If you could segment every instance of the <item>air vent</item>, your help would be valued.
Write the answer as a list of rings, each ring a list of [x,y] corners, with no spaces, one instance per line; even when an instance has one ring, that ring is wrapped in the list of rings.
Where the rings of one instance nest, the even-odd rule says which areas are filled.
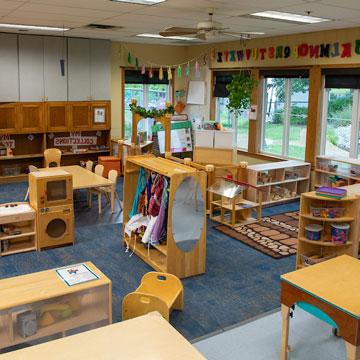
[[[87,28],[95,29],[106,30],[119,30],[124,28],[121,26],[116,26],[101,24],[90,24],[85,27]]]

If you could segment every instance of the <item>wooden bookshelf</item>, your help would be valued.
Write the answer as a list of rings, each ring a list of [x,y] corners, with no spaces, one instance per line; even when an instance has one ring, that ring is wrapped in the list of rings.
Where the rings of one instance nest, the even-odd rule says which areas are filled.
[[[69,137],[72,132],[83,136],[96,138],[96,145],[78,145],[77,149],[87,149],[88,151],[79,153],[73,152],[71,146],[63,146],[59,147],[65,157],[62,162],[66,165],[76,165],[82,160],[96,160],[99,154],[110,154],[111,106],[110,101],[90,101],[88,102],[50,102],[28,103],[13,103],[0,105],[0,146],[7,141],[15,145],[12,156],[0,156],[0,183],[18,181],[23,181],[26,177],[28,166],[33,165],[37,167],[43,167],[43,153],[45,149],[55,147],[53,139],[61,137]],[[100,108],[104,110],[104,122],[98,123],[95,119],[95,111]]]
[[[124,197],[123,212],[124,223],[123,234],[123,243],[128,249],[129,254],[134,253],[144,261],[158,271],[171,273],[181,278],[197,275],[205,272],[206,240],[206,208],[205,204],[206,196],[206,174],[191,167],[166,159],[149,155],[141,155],[139,156],[131,156],[127,158],[125,166],[124,179],[124,192],[128,195]],[[168,213],[167,218],[167,230],[166,241],[160,245],[156,245],[149,248],[145,247],[140,238],[134,235],[128,236],[125,232],[125,227],[130,218],[130,214],[133,204],[135,196],[139,172],[140,168],[165,176],[169,183]],[[196,239],[193,247],[188,251],[184,251],[176,241],[176,237],[173,232],[174,225],[173,216],[176,206],[176,193],[180,187],[190,176],[199,187],[204,203],[204,208],[200,214],[202,223],[193,224],[201,229],[200,237]],[[197,198],[195,195],[195,203],[197,204]]]
[[[308,192],[301,195],[299,222],[298,245],[296,263],[297,270],[307,265],[304,262],[304,256],[312,258],[314,256],[320,261],[340,255],[347,254],[357,258],[359,246],[359,212],[360,198],[351,194],[340,200],[317,196],[315,192]],[[350,224],[350,230],[347,242],[343,244],[336,244],[331,241],[331,223],[342,224]],[[313,216],[312,207],[320,207],[324,208],[335,207],[344,208],[344,212],[341,217],[331,218]],[[324,227],[320,240],[311,240],[306,237],[305,227],[309,224],[318,224]]]
[[[315,182],[314,184],[315,188],[321,186],[345,186],[355,184],[360,182],[360,160],[356,159],[339,157],[321,156],[316,156],[315,173]]]
[[[0,256],[4,256],[24,252],[33,251],[37,251],[36,217],[36,211],[30,207],[28,203],[10,203],[0,205]],[[4,228],[9,226],[13,226],[21,233],[17,234],[9,234],[4,231]],[[8,206],[14,206],[11,208]]]
[[[258,194],[257,188],[262,190],[262,206],[278,204],[294,200],[299,198],[301,193],[309,191],[310,181],[310,163],[294,160],[289,160],[287,161],[276,162],[270,163],[253,165],[247,166],[248,176],[248,183],[255,187],[256,189],[249,188],[247,191],[247,199],[254,202],[258,202]]]

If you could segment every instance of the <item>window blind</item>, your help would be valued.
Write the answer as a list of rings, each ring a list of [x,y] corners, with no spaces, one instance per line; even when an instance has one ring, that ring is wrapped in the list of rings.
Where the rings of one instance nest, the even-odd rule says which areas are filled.
[[[322,69],[322,73],[325,77],[325,88],[339,88],[356,89],[360,89],[360,68],[349,68],[347,69]]]
[[[308,78],[309,76],[309,70],[305,69],[268,69],[266,70],[261,70],[260,72],[260,76],[268,78]]]
[[[215,81],[213,95],[214,97],[218,97],[225,98],[229,96],[229,92],[226,88],[227,85],[231,83],[233,76],[239,74],[239,71],[223,71],[219,72],[215,72]],[[250,75],[248,71],[245,72],[249,75]]]
[[[166,68],[163,72],[163,79],[159,81],[159,71],[157,70],[153,70],[153,77],[151,78],[150,79],[149,74],[147,70],[145,74],[141,74],[141,70],[125,70],[125,83],[128,84],[169,84],[167,73]]]

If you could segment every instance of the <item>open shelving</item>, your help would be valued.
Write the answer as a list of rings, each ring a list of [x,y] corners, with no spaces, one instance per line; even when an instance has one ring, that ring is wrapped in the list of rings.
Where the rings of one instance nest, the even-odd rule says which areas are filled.
[[[9,255],[24,252],[37,250],[36,221],[36,215],[35,210],[30,207],[28,203],[15,203],[9,204],[2,204],[0,207],[0,256]],[[4,232],[4,227],[14,226],[20,233],[18,234],[9,234]],[[10,204],[15,207],[9,208]],[[19,212],[15,210],[20,208]],[[12,211],[11,213],[7,211]]]
[[[247,199],[254,202],[259,202],[259,193],[258,189],[262,190],[262,204],[263,206],[276,204],[294,200],[299,198],[300,194],[309,190],[310,182],[310,164],[301,161],[293,160],[286,161],[277,162],[253,165],[247,166],[248,176],[248,183],[254,187],[247,190]]]
[[[360,183],[360,160],[356,159],[339,157],[334,156],[316,156],[315,173],[315,188],[321,186],[336,186],[334,187],[345,186]]]
[[[301,194],[299,221],[298,246],[297,250],[296,267],[298,269],[308,265],[304,262],[304,258],[315,259],[315,262],[319,262],[335,256],[346,254],[357,257],[359,246],[359,211],[360,197],[349,195],[341,199],[335,199],[317,196],[315,192],[309,192]],[[331,223],[342,224],[349,224],[350,228],[347,242],[340,244],[332,242],[331,237]],[[312,207],[331,208],[344,208],[343,215],[334,218],[313,216]],[[306,232],[305,227],[310,224],[318,224],[324,227],[319,241],[306,238]]]
[[[204,207],[203,212],[198,213],[204,223],[197,223],[196,226],[202,229],[199,239],[195,239],[195,245],[188,251],[184,251],[176,241],[173,231],[173,214],[176,204],[176,196],[177,191],[188,178],[194,180],[199,187],[204,202],[206,198],[206,176],[205,172],[199,171],[192,167],[181,164],[170,160],[149,155],[140,155],[138,156],[130,156],[126,158],[124,177],[124,192],[128,195],[124,198],[123,211],[124,223],[123,234],[123,243],[128,249],[128,253],[134,253],[157,271],[166,272],[173,274],[181,278],[197,275],[205,272],[206,238],[206,208]],[[158,245],[154,245],[149,248],[142,243],[140,238],[133,233],[129,237],[125,232],[125,227],[130,218],[130,214],[134,201],[140,168],[165,176],[169,184],[168,191],[167,232],[165,241]]]

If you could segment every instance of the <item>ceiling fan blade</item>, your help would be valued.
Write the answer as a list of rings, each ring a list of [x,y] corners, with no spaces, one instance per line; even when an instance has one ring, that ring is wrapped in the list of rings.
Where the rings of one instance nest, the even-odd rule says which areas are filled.
[[[196,33],[198,34],[194,37],[201,40],[207,40],[206,35],[206,33]]]
[[[198,29],[194,28],[176,27],[169,27],[171,28],[167,28],[160,32],[159,33],[160,35],[165,37],[172,36],[191,35],[195,35],[198,31]]]
[[[226,31],[219,31],[219,33],[225,35],[237,38],[244,39],[250,39],[250,35],[245,33],[228,32]]]

